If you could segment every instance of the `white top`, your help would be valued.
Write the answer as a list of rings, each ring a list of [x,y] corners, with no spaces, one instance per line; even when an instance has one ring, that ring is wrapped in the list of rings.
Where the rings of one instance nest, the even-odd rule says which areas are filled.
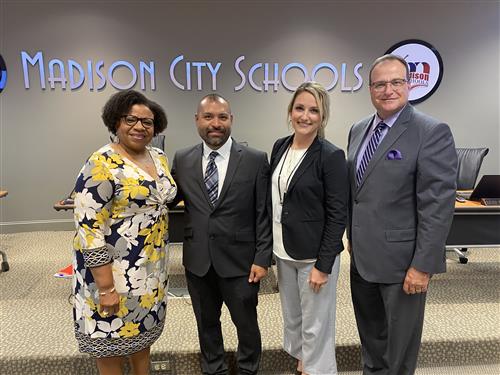
[[[232,143],[232,139],[233,138],[229,137],[225,144],[216,150],[211,149],[204,141],[203,144],[202,170],[202,176],[206,176],[205,175],[206,168],[209,160],[209,156],[212,151],[215,151],[219,153],[215,159],[215,163],[217,167],[218,175],[218,187],[217,198],[219,198],[222,187],[223,186],[228,167],[229,160]]]
[[[305,156],[307,149],[300,149],[296,150],[289,148],[287,153],[285,152],[275,169],[272,176],[272,190],[273,222],[273,251],[276,256],[281,259],[299,262],[310,263],[315,262],[317,259],[311,259],[297,260],[290,257],[285,250],[283,242],[281,219],[282,203],[283,195],[287,190],[292,178]],[[278,186],[278,178],[279,180],[279,189]]]

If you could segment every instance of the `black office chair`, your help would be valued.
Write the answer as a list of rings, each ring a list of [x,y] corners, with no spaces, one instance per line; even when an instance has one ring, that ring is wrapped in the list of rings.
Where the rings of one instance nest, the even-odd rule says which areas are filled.
[[[154,136],[150,144],[150,146],[158,148],[164,151],[165,143],[165,135],[163,134],[156,134],[158,135]]]
[[[457,190],[470,190],[474,189],[477,178],[484,158],[488,154],[489,150],[488,148],[457,148],[458,163],[457,186]]]
[[[488,154],[489,150],[488,148],[457,148],[458,165],[457,182],[457,194],[460,195],[459,191],[468,190],[473,190],[475,186],[484,157]],[[458,255],[460,263],[465,264],[469,261],[465,254],[468,248],[453,248],[449,250],[454,252]]]

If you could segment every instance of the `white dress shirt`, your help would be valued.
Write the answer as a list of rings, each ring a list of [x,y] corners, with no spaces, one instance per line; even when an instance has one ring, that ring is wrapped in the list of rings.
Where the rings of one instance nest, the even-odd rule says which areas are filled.
[[[217,167],[218,175],[218,187],[217,198],[219,197],[225,178],[227,171],[232,143],[232,139],[233,138],[229,137],[225,144],[216,150],[211,149],[204,141],[203,144],[202,170],[202,176],[205,176],[206,168],[209,160],[209,156],[212,151],[219,152],[215,159],[215,163]]]

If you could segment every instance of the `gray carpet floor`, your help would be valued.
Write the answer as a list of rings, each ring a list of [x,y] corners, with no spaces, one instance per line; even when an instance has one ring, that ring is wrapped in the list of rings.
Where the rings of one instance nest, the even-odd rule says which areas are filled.
[[[0,235],[0,247],[8,253],[11,270],[0,275],[0,374],[90,374],[94,372],[93,361],[78,352],[72,329],[71,306],[68,300],[71,290],[71,280],[56,279],[52,276],[58,269],[70,263],[72,232],[31,232],[29,233]],[[448,273],[434,276],[429,293],[421,353],[419,360],[419,375],[436,374],[499,374],[500,352],[500,290],[499,285],[500,249],[470,249],[468,265],[457,264],[456,258],[448,261]],[[153,360],[170,359],[173,375],[199,374],[196,326],[188,298],[176,298],[169,301],[166,327],[162,336],[152,347]],[[278,293],[273,293],[274,281],[271,276],[259,301],[259,317],[263,340],[263,374],[293,374],[293,362],[281,349],[282,322]],[[359,374],[359,343],[350,300],[348,273],[350,259],[343,253],[338,287],[337,316],[337,360],[342,374]],[[232,354],[237,345],[235,332],[226,310],[223,310],[223,326],[226,350]],[[170,273],[181,282],[180,246],[172,246]]]
[[[471,366],[467,365],[461,366],[429,367],[420,368],[416,371],[415,375],[500,375],[500,364],[490,364],[488,365],[477,365]],[[295,375],[295,372],[285,372],[278,373],[274,372],[263,372],[259,375]],[[346,372],[342,372],[341,375],[362,375],[362,371],[348,371]]]

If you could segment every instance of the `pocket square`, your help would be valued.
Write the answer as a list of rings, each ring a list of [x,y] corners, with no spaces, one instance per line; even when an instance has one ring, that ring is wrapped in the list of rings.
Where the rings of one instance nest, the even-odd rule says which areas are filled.
[[[387,153],[387,160],[402,160],[402,155],[400,151],[395,149],[391,150]]]

